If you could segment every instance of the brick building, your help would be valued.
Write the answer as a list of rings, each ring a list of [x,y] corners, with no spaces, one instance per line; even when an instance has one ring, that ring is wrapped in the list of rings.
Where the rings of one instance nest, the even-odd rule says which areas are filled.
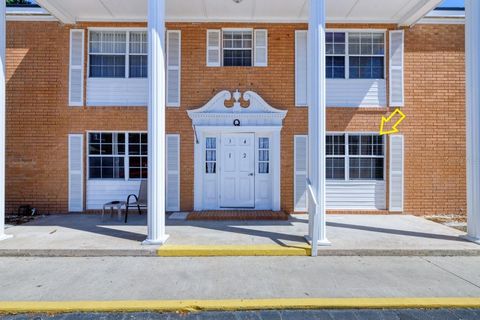
[[[308,183],[320,187],[325,179],[324,202],[327,212],[406,213],[418,215],[463,213],[467,211],[465,77],[465,23],[463,11],[431,11],[440,2],[394,1],[374,13],[366,3],[355,5],[327,3],[325,43],[318,44],[309,36],[308,1],[294,0],[270,10],[254,0],[230,1],[166,2],[165,65],[158,78],[149,81],[150,63],[164,64],[149,56],[146,15],[147,1],[139,1],[137,6],[127,5],[128,1],[109,3],[103,9],[93,0],[83,2],[40,0],[40,8],[10,8],[7,12],[6,89],[6,212],[14,212],[19,205],[28,204],[48,213],[85,212],[99,210],[107,201],[127,199],[150,174],[148,148],[165,147],[151,152],[167,159],[157,169],[165,168],[166,211],[192,211],[236,209],[306,212],[311,204]],[[166,141],[148,136],[150,119],[162,119],[162,114],[148,115],[148,104],[164,100]],[[397,109],[407,116],[393,135],[379,135],[380,123]],[[326,131],[312,129],[312,123],[322,129],[321,116],[307,107],[325,101]],[[312,52],[324,45],[325,61]],[[325,79],[316,72],[316,65],[324,65]],[[165,89],[153,94],[161,83],[165,72]],[[317,89],[323,82],[326,88],[324,97]],[[323,151],[326,157],[311,155]]]

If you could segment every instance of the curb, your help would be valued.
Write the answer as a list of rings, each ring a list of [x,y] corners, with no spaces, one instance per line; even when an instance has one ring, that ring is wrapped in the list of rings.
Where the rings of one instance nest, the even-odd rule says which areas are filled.
[[[188,312],[211,311],[235,311],[258,310],[288,310],[351,309],[433,309],[446,308],[463,309],[470,308],[475,309],[480,307],[480,298],[327,298],[323,299],[262,299],[240,300],[170,300],[120,301],[91,301],[45,302],[36,301],[28,302],[0,302],[0,314],[40,313],[63,313],[86,312]]]
[[[306,245],[291,246],[291,247],[278,245],[236,246],[193,246],[187,245],[183,246],[171,245],[164,245],[166,246],[146,249],[45,249],[0,249],[0,257],[38,257],[42,258],[53,257],[206,257],[265,256],[310,256],[310,247]],[[419,257],[432,256],[432,257],[455,256],[463,257],[480,256],[480,250],[473,249],[465,250],[412,250],[382,249],[342,249],[320,248],[318,252],[318,256],[356,256],[360,257],[377,256],[415,256]]]
[[[195,246],[187,245],[168,245],[160,247],[157,251],[158,256],[165,257],[223,257],[246,256],[309,256],[311,251],[310,246],[306,245],[291,246],[273,245],[212,245],[214,246],[202,245]]]

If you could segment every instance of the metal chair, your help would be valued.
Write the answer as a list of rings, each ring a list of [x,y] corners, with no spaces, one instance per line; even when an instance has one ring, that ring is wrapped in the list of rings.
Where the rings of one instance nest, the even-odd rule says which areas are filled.
[[[147,199],[148,189],[147,180],[142,180],[141,182],[139,191],[138,196],[134,194],[129,195],[127,199],[126,210],[125,219],[125,223],[127,223],[128,217],[129,208],[131,207],[135,207],[137,208],[140,215],[142,214],[141,210],[142,208],[147,209]],[[136,200],[132,202],[131,201],[132,196]]]

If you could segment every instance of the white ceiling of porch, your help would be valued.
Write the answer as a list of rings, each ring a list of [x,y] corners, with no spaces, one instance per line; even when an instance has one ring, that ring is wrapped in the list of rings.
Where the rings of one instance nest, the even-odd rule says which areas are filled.
[[[308,0],[243,0],[238,4],[231,0],[166,0],[166,9],[167,21],[229,21],[236,22],[240,21],[263,22],[306,22],[308,17]],[[408,24],[412,21],[414,22],[426,14],[441,2],[441,0],[327,0],[327,22],[363,22]],[[145,21],[147,14],[147,0],[38,0],[37,2],[61,20],[70,23],[81,21]]]

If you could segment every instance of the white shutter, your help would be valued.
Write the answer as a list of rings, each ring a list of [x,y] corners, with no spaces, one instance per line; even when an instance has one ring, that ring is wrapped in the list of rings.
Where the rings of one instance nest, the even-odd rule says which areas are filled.
[[[77,30],[70,30],[70,56],[69,79],[69,106],[83,106],[84,77],[84,30],[75,29]]]
[[[254,38],[255,43],[254,62],[254,66],[259,67],[266,67],[268,64],[268,30],[264,29],[257,29],[259,30],[255,30],[255,40]]]
[[[167,107],[180,107],[181,78],[181,31],[167,31]]]
[[[308,31],[303,30],[295,32],[295,106],[308,106],[307,87],[307,47]]]
[[[404,206],[404,137],[401,135],[391,135],[390,138],[390,173],[389,177],[390,181],[389,187],[390,201],[389,210],[393,212],[403,212]]]
[[[169,134],[166,136],[167,142],[167,160],[166,164],[167,170],[167,174],[166,181],[167,179],[166,200],[166,211],[180,211],[180,135],[176,134]]]
[[[68,194],[68,208],[69,212],[82,212],[83,210],[83,138],[83,134],[70,134],[68,144],[68,161],[69,171]]]
[[[390,31],[390,78],[390,106],[397,107],[404,107],[404,30],[397,30],[395,31]]]
[[[308,210],[307,184],[308,144],[308,137],[305,135],[295,135],[294,140],[294,212],[307,212]]]
[[[207,30],[207,67],[221,67],[221,30]]]

